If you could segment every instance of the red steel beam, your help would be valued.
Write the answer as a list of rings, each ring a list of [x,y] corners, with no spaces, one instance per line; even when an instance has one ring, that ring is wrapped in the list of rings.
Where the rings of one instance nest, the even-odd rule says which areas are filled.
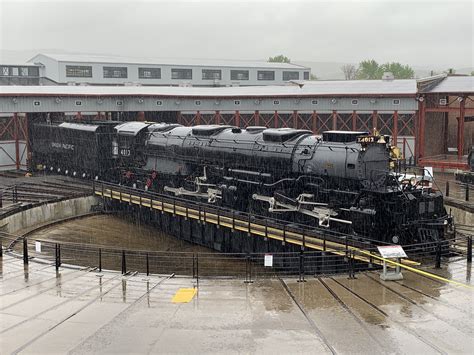
[[[19,142],[19,129],[18,114],[16,113],[15,112],[13,117],[14,123],[14,130],[15,150],[15,161],[16,169],[19,170],[20,168],[20,161]]]
[[[460,108],[456,107],[429,107],[424,110],[427,112],[433,112],[437,113],[452,112],[458,112]],[[471,115],[469,114],[474,114],[474,108],[465,108],[465,113]],[[462,102],[465,101],[464,99]]]
[[[463,156],[464,144],[464,131],[465,109],[465,100],[463,99],[460,103],[459,112],[458,125],[457,136],[457,140],[458,158],[460,158]]]
[[[393,145],[397,146],[398,140],[398,111],[396,110],[394,111],[393,120],[393,124],[392,135]]]
[[[424,156],[425,134],[425,130],[426,110],[426,106],[424,101],[420,101],[419,104],[419,113],[420,111],[419,118],[419,133],[417,139],[418,137],[418,156],[419,158]]]

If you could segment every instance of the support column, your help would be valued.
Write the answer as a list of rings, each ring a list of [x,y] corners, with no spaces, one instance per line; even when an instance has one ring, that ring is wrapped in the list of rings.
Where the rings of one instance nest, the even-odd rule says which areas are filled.
[[[260,115],[258,110],[256,111],[255,112],[255,125],[258,126],[260,125]]]
[[[274,115],[274,128],[278,128],[278,111],[275,110]]]
[[[240,112],[237,110],[235,113],[235,126],[240,127]]]
[[[419,102],[419,121],[418,125],[419,129],[417,140],[418,138],[418,157],[424,157],[425,133],[426,108],[426,105],[424,100],[423,100]]]
[[[314,134],[317,134],[317,112],[314,110],[311,116],[312,126],[312,130]]]
[[[378,123],[377,116],[377,110],[374,110],[372,115],[372,119],[373,129],[376,130],[377,130]]]
[[[16,113],[15,112],[13,117],[14,123],[14,131],[15,151],[15,160],[16,170],[20,170],[20,157],[19,138],[19,125],[18,114]]]
[[[463,155],[464,143],[464,133],[465,111],[465,98],[463,98],[463,99],[460,103],[460,112],[458,122],[457,139],[458,159],[461,159]]]
[[[332,130],[337,130],[337,111],[335,110],[333,110],[332,117]]]
[[[293,128],[296,129],[298,128],[298,124],[297,122],[298,116],[298,112],[299,111],[295,110],[293,112]]]
[[[356,111],[354,110],[351,116],[352,128],[353,131],[356,131],[356,120],[357,114],[356,116]]]
[[[398,111],[396,111],[398,110],[394,111],[393,120],[392,137],[393,145],[396,146],[397,146],[398,142]]]

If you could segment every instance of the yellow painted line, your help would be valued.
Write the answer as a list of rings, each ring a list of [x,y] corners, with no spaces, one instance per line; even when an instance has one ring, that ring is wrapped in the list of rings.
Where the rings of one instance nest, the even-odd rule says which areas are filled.
[[[176,293],[172,299],[172,303],[188,303],[193,299],[197,292],[197,288],[180,288]]]
[[[383,258],[379,256],[373,255],[372,254],[373,257],[383,261],[385,261],[390,264],[406,269],[415,273],[419,274],[435,279],[449,283],[459,286],[465,287],[470,289],[474,289],[474,287],[470,285],[466,284],[453,280],[448,279],[432,273],[411,267],[397,262],[393,260]],[[362,251],[363,253],[370,254],[369,252]]]

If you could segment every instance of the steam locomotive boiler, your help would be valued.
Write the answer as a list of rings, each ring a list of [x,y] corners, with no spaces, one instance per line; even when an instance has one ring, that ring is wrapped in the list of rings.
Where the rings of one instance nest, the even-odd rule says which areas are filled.
[[[397,176],[390,169],[391,158],[388,137],[370,135],[366,132],[348,132],[328,131],[318,138],[309,131],[286,128],[270,129],[263,127],[249,127],[245,129],[230,126],[210,125],[190,127],[176,127],[151,134],[146,142],[146,171],[153,171],[158,175],[154,187],[179,196],[189,196],[241,210],[334,229],[343,232],[396,243],[435,241],[443,238],[446,226],[451,222],[445,210],[441,193],[430,188],[419,188],[408,181],[398,182]]]

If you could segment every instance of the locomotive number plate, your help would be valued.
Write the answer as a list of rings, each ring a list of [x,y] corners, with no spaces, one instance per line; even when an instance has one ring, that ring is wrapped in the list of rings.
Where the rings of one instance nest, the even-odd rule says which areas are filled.
[[[357,137],[357,143],[364,144],[371,143],[375,143],[376,141],[376,137],[372,136],[363,136],[361,137]]]

